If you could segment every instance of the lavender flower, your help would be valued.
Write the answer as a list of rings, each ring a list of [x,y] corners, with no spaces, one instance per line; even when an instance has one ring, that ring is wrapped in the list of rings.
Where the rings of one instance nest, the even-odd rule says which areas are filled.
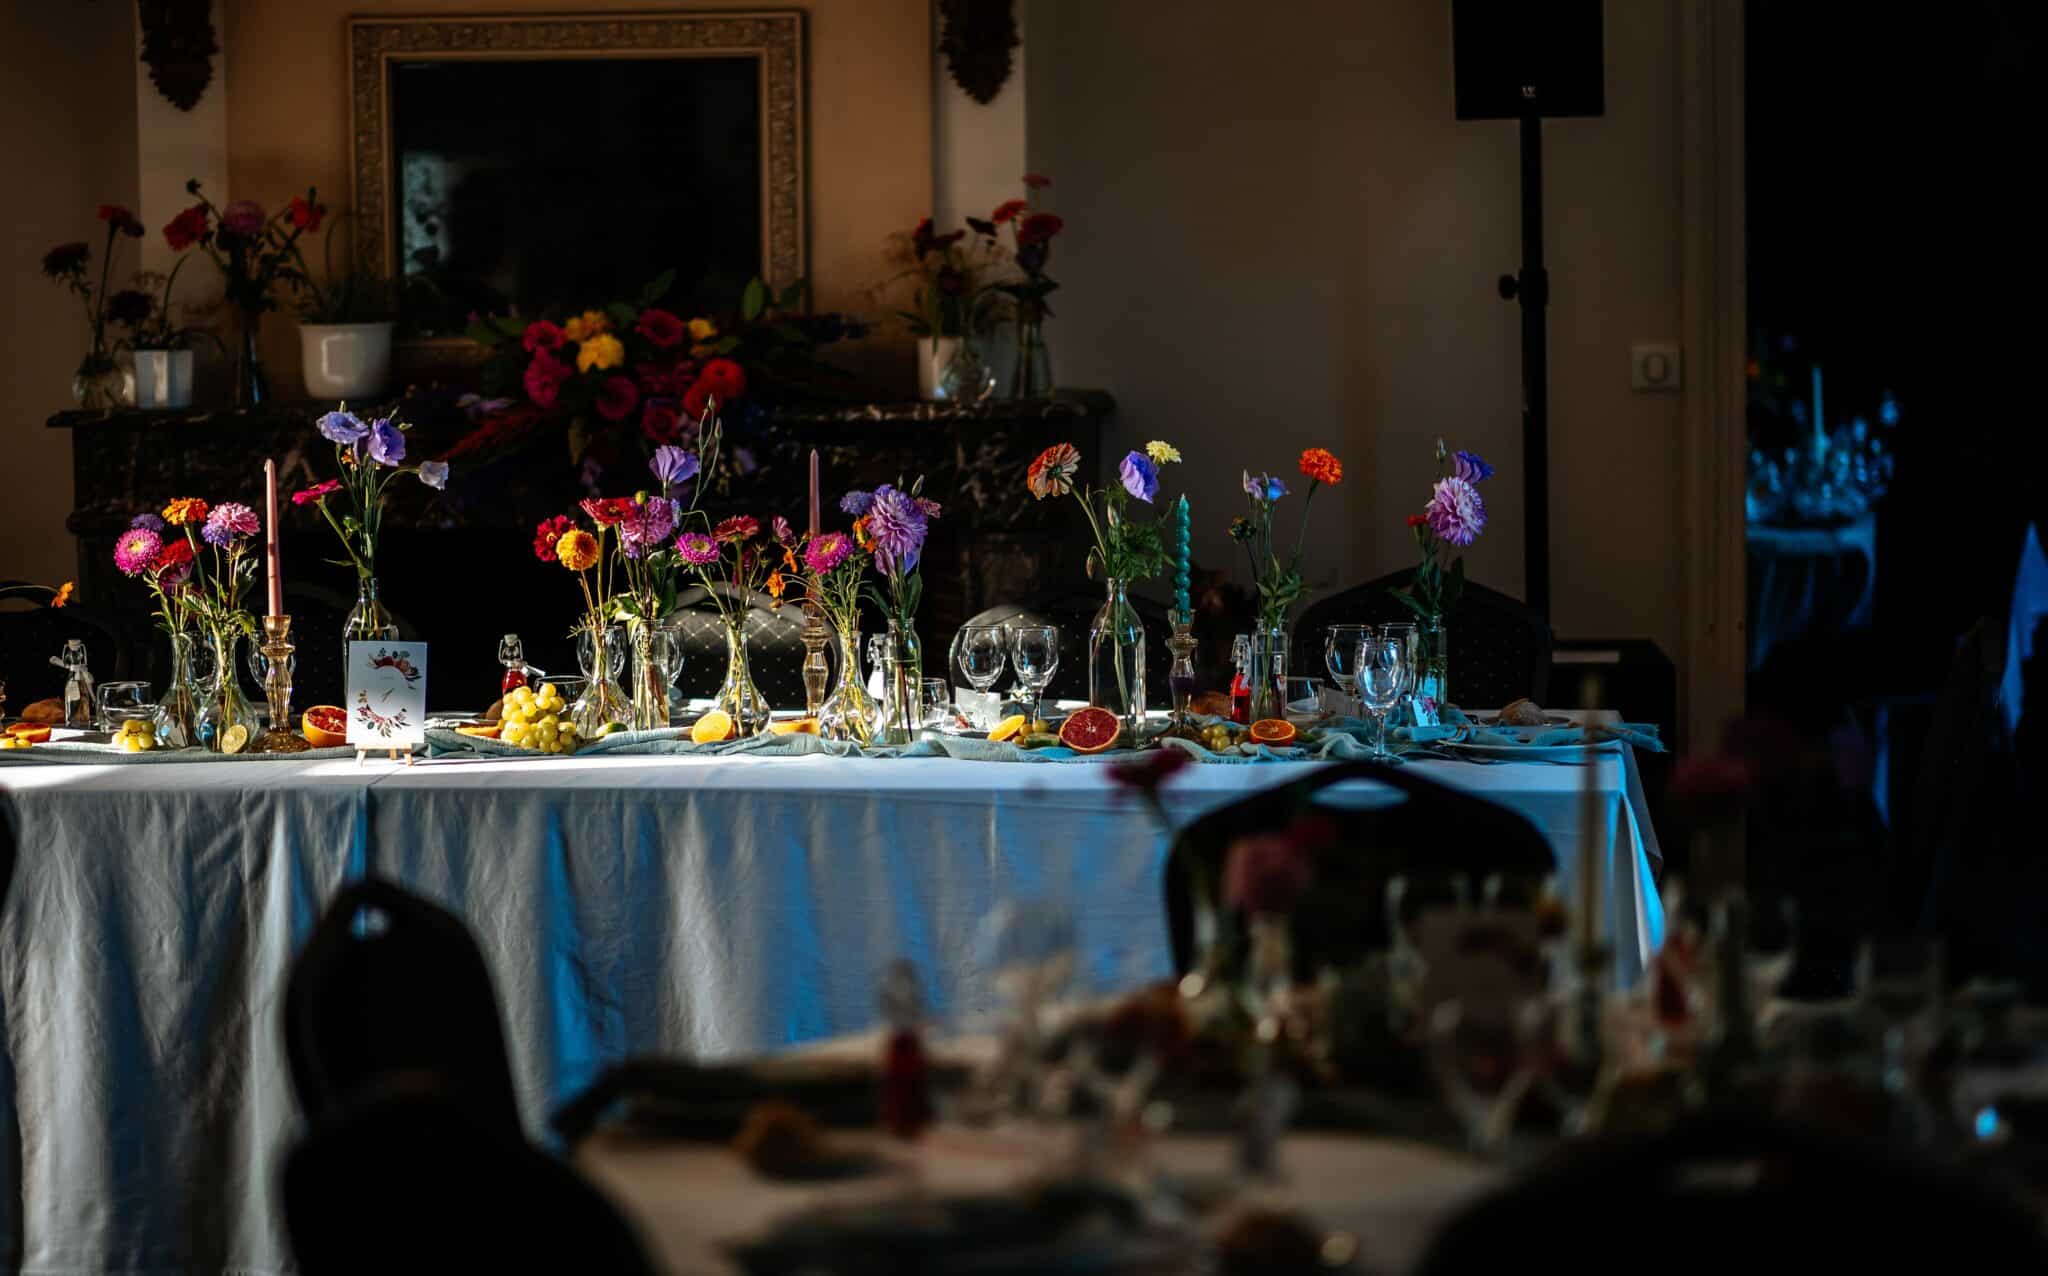
[[[1148,503],[1153,502],[1158,490],[1158,467],[1141,451],[1132,451],[1121,461],[1120,476],[1124,488],[1131,496]]]
[[[779,543],[788,545],[795,539],[793,529],[785,517],[778,515],[773,518],[771,523],[774,539]]]
[[[261,529],[256,513],[249,507],[240,503],[228,502],[214,507],[209,514],[201,532],[202,538],[210,545],[224,547],[241,538],[253,535]]]
[[[339,445],[351,445],[357,443],[368,433],[369,427],[353,414],[346,411],[329,412],[318,419],[317,427],[322,436]]]
[[[420,464],[418,471],[420,481],[435,490],[445,490],[450,468],[446,462],[436,461],[427,461]]]
[[[1454,457],[1454,475],[1470,484],[1475,484],[1491,477],[1495,471],[1493,467],[1475,454],[1459,450]]]
[[[878,567],[888,576],[915,570],[928,529],[928,516],[916,497],[885,484],[876,489],[867,511],[867,532],[875,543],[875,555]]]
[[[1486,516],[1483,500],[1471,482],[1455,474],[1438,481],[1434,486],[1432,498],[1425,507],[1424,516],[1435,535],[1444,542],[1460,546],[1470,545],[1484,529]]]
[[[1280,479],[1267,475],[1251,476],[1248,471],[1244,473],[1243,484],[1244,490],[1254,499],[1269,503],[1276,501],[1287,494],[1288,488]]]
[[[855,490],[846,492],[839,505],[842,511],[857,518],[867,514],[874,500],[874,493]]]
[[[699,462],[696,456],[672,445],[664,445],[657,448],[649,466],[651,473],[667,487],[690,479],[699,472]]]
[[[406,445],[404,436],[389,417],[374,421],[369,427],[369,449],[372,460],[387,466],[397,466],[405,457]]]
[[[155,513],[145,512],[136,516],[131,522],[131,528],[145,529],[159,534],[164,530],[166,525],[163,519]]]

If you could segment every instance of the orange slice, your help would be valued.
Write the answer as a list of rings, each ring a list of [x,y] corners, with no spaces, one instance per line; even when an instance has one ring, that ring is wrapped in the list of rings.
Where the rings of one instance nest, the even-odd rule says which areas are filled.
[[[1018,737],[1025,732],[1027,724],[1027,716],[1023,714],[1016,714],[1003,719],[989,733],[987,738],[993,742],[1009,741]]]
[[[1273,745],[1285,745],[1293,743],[1297,736],[1297,730],[1293,724],[1282,719],[1262,719],[1252,724],[1249,730],[1249,737],[1252,742]]]
[[[1115,714],[1103,707],[1089,706],[1072,713],[1062,725],[1059,734],[1061,743],[1084,755],[1098,753],[1115,746],[1121,727],[1121,722]]]
[[[503,723],[479,723],[459,725],[455,727],[457,733],[472,737],[492,739],[500,739]]]
[[[329,705],[316,705],[306,709],[302,715],[301,734],[312,746],[322,748],[343,746],[346,742],[346,713],[341,707]]]
[[[32,744],[46,742],[51,738],[51,728],[47,725],[24,723],[17,723],[7,729],[7,733],[26,743]]]

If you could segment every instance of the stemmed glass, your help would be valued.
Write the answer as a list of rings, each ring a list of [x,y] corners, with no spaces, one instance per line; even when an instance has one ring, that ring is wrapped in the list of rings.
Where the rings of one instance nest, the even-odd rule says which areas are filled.
[[[1030,695],[1030,716],[1034,726],[1040,721],[1039,711],[1043,690],[1050,682],[1059,664],[1059,629],[1053,625],[1016,626],[1010,629],[1011,659],[1019,681]]]
[[[1364,624],[1335,624],[1327,627],[1324,650],[1325,663],[1335,683],[1347,694],[1356,696],[1357,686],[1355,674],[1357,657],[1362,646],[1372,635],[1372,627]]]
[[[1355,675],[1361,701],[1376,725],[1373,760],[1383,761],[1390,757],[1386,748],[1386,716],[1398,703],[1412,675],[1405,646],[1399,642],[1376,637],[1359,645]]]
[[[1002,626],[966,626],[960,631],[957,646],[957,660],[961,671],[978,693],[986,695],[1003,674],[1007,661],[1007,634]]]
[[[1379,627],[1380,640],[1398,643],[1404,652],[1407,671],[1401,694],[1401,705],[1410,704],[1418,679],[1421,660],[1419,628],[1413,622],[1388,622]],[[1394,718],[1394,725],[1402,725],[1404,721],[1398,706]]]

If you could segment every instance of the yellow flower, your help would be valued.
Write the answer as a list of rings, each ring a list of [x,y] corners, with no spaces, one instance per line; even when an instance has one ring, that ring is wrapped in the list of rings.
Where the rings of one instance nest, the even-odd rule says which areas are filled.
[[[1156,464],[1163,464],[1182,461],[1182,456],[1178,449],[1163,441],[1155,440],[1146,444],[1144,450],[1149,459]]]
[[[868,530],[868,521],[865,515],[854,520],[852,528],[856,542],[862,551],[872,551],[874,542]]]
[[[599,546],[595,537],[582,529],[573,529],[562,536],[557,542],[556,553],[558,560],[568,569],[579,572],[587,570],[597,563],[599,556]]]
[[[577,366],[580,371],[603,370],[620,366],[625,361],[625,350],[618,338],[603,333],[582,341],[577,358]]]
[[[716,338],[720,334],[715,324],[707,318],[699,317],[689,321],[688,328],[691,339],[695,342],[707,342]]]
[[[562,326],[566,339],[572,342],[582,343],[610,331],[610,320],[601,312],[592,310],[571,318]]]
[[[71,600],[75,591],[75,582],[66,581],[55,593],[49,605],[53,608],[64,608]]]
[[[162,511],[162,516],[169,525],[182,526],[203,521],[209,512],[209,505],[201,498],[177,498],[169,503]]]

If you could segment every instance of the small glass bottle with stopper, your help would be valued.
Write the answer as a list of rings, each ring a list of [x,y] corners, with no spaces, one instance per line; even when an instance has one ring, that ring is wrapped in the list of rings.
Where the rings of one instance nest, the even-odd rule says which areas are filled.
[[[520,687],[529,685],[531,679],[543,676],[541,671],[527,664],[523,652],[523,644],[520,635],[509,633],[502,637],[498,649],[498,661],[505,669],[501,682],[501,695],[506,695]]]
[[[1234,637],[1232,652],[1234,671],[1230,687],[1230,718],[1233,723],[1245,724],[1250,721],[1250,685],[1247,675],[1250,652],[1250,635],[1239,634]]]

